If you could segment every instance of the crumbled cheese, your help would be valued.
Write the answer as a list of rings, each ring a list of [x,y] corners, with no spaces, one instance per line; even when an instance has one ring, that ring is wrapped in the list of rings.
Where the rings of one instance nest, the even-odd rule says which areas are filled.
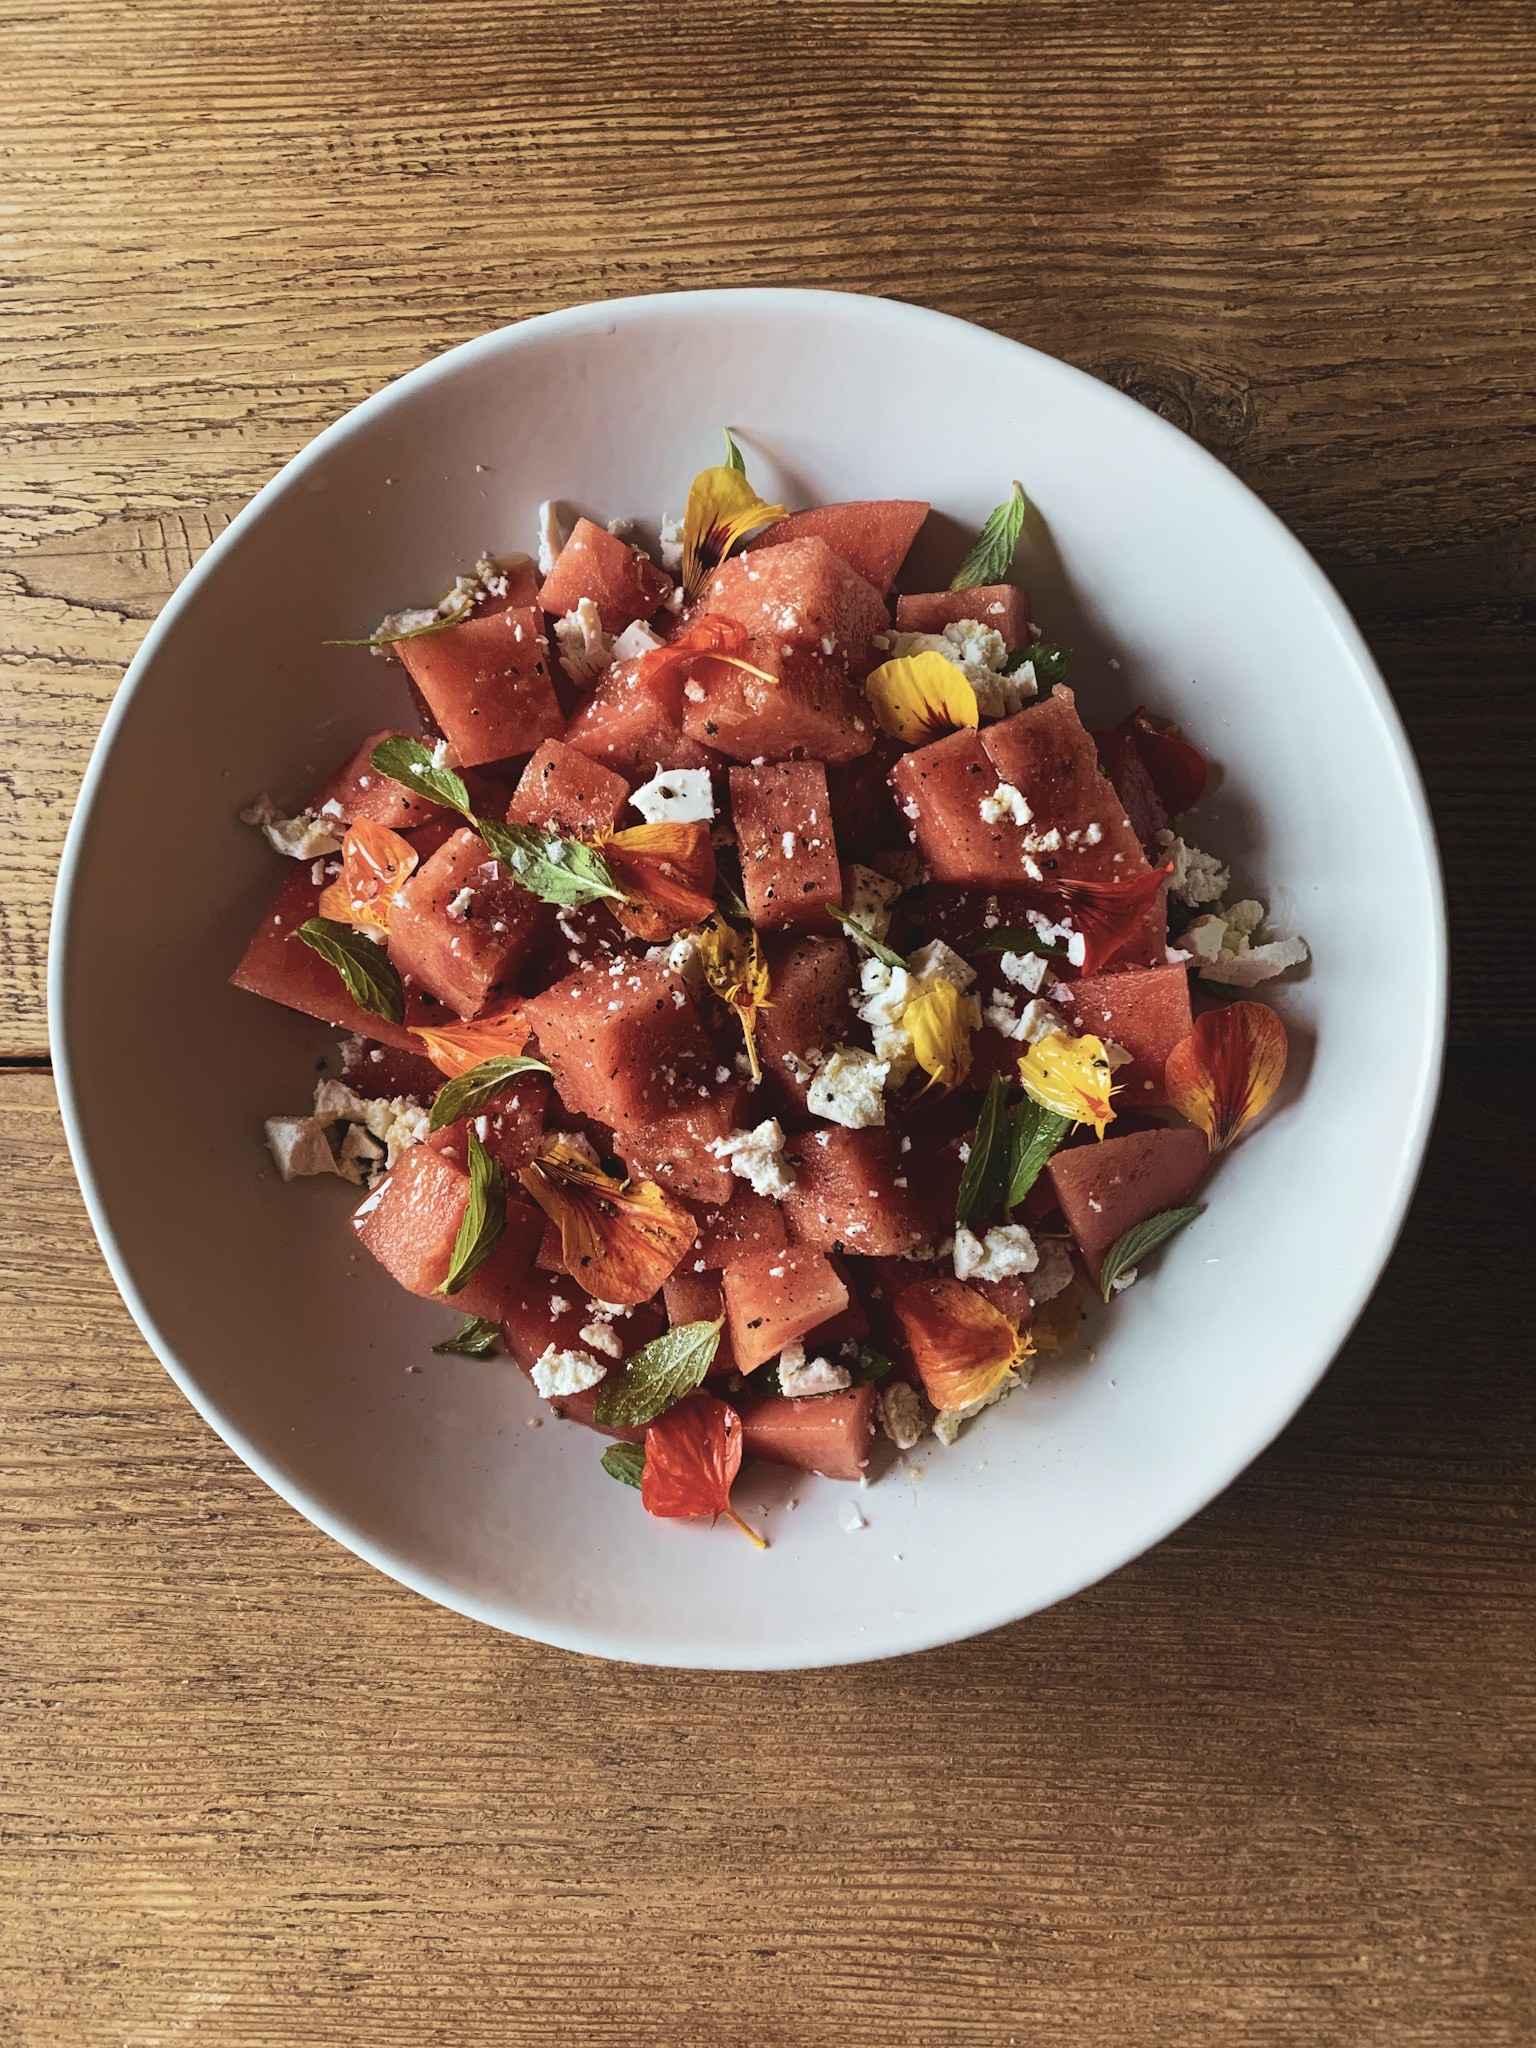
[[[1182,935],[1182,946],[1195,957],[1196,971],[1207,981],[1249,988],[1308,960],[1310,950],[1301,938],[1275,940],[1257,945],[1252,944],[1253,935],[1264,925],[1266,914],[1263,904],[1249,898],[1229,907],[1224,906],[1193,921]]]
[[[606,1368],[586,1351],[549,1346],[534,1364],[531,1377],[536,1391],[545,1399],[579,1393],[599,1384],[606,1375]]]
[[[947,981],[963,994],[976,981],[976,970],[957,952],[941,940],[933,940],[910,955],[909,966],[913,978],[920,988],[938,980]]]
[[[1039,994],[1049,971],[1049,962],[1046,957],[1031,953],[1022,954],[1009,951],[1002,954],[999,964],[1001,972],[1006,980],[1032,994]]]
[[[327,1124],[339,1121],[361,1125],[386,1148],[386,1168],[392,1168],[403,1151],[427,1137],[429,1128],[429,1111],[412,1098],[363,1098],[343,1082],[327,1078],[316,1084],[314,1118]]]
[[[785,1396],[795,1398],[805,1397],[843,1390],[851,1384],[851,1375],[847,1370],[823,1357],[807,1358],[804,1343],[797,1342],[786,1347],[779,1356],[777,1366],[780,1386]]]
[[[1037,1263],[1030,1273],[1029,1292],[1032,1305],[1038,1307],[1060,1295],[1074,1280],[1074,1270],[1070,1254],[1063,1239],[1036,1238]]]
[[[611,1358],[618,1359],[623,1355],[623,1342],[608,1322],[594,1320],[581,1328],[578,1333],[581,1341],[595,1351],[599,1351]]]
[[[893,906],[904,891],[901,883],[873,869],[854,862],[848,869],[848,899],[845,912],[860,924],[872,937],[883,941],[889,929]]]
[[[900,1450],[912,1449],[921,1439],[929,1425],[929,1412],[926,1403],[911,1385],[904,1381],[893,1380],[882,1386],[879,1396],[879,1409],[881,1425],[887,1437]]]
[[[1032,1234],[1022,1225],[1006,1224],[995,1226],[981,1240],[963,1225],[956,1233],[953,1252],[953,1270],[958,1280],[997,1281],[1034,1271],[1039,1260]]]
[[[1157,834],[1157,844],[1165,862],[1171,860],[1174,866],[1168,885],[1169,895],[1192,907],[1218,903],[1230,885],[1230,871],[1218,858],[1190,845],[1175,833],[1165,829]]]
[[[1022,1011],[1015,1011],[1016,999],[1010,990],[1000,990],[990,1000],[984,1013],[984,1021],[1004,1037],[1023,1043],[1034,1044],[1055,1032],[1070,1029],[1063,1015],[1047,1001],[1035,997],[1026,1003]]]
[[[738,1130],[729,1137],[711,1141],[708,1148],[716,1157],[729,1160],[733,1174],[747,1181],[755,1193],[778,1200],[795,1187],[795,1179],[784,1160],[785,1135],[777,1119],[767,1119],[749,1131]]]
[[[339,834],[307,810],[290,817],[279,811],[267,794],[263,793],[238,813],[240,821],[260,829],[271,847],[279,853],[291,858],[308,861],[338,851],[343,843]]]
[[[387,1170],[386,1146],[373,1138],[360,1124],[347,1124],[338,1156],[337,1172],[356,1184],[372,1187],[382,1170]]]
[[[932,1426],[934,1436],[945,1445],[954,1445],[962,1425],[1028,1381],[1018,1371],[1009,1371],[986,1397],[958,1409],[937,1413]]]
[[[927,651],[939,654],[961,669],[975,690],[981,715],[992,719],[1009,715],[1037,694],[1038,687],[1032,664],[1026,663],[1012,675],[1002,673],[1009,651],[997,631],[973,619],[948,623],[939,634],[893,632],[882,637],[889,658],[907,658]]]
[[[715,805],[710,771],[704,768],[658,769],[651,779],[634,790],[629,800],[648,822],[707,822],[715,817]]]
[[[796,834],[791,830],[785,830],[781,836],[781,848],[783,856],[786,860],[794,858],[797,846]]]
[[[612,657],[614,661],[627,661],[639,658],[664,644],[660,637],[643,621],[637,620],[625,628],[612,642]]]
[[[1139,1271],[1138,1267],[1131,1267],[1121,1272],[1112,1279],[1110,1285],[1110,1291],[1112,1295],[1123,1291],[1133,1285],[1137,1280]]]
[[[853,1534],[863,1532],[869,1525],[867,1519],[853,1503],[846,1503],[841,1507],[839,1517],[840,1525],[844,1533]]]
[[[592,599],[582,597],[575,608],[556,621],[553,629],[561,664],[570,680],[580,686],[590,685],[613,662],[614,646],[603,628],[599,611]]]
[[[266,1142],[284,1182],[291,1182],[295,1178],[338,1173],[337,1161],[329,1142],[325,1125],[314,1117],[279,1117],[266,1120],[264,1127]]]
[[[683,559],[683,537],[681,523],[668,515],[661,520],[659,534],[659,549],[662,567],[675,575],[681,570]]]
[[[810,1113],[849,1129],[863,1129],[885,1124],[884,1088],[890,1072],[888,1064],[858,1048],[840,1047],[816,1071],[807,1091],[807,1107]]]
[[[647,962],[665,966],[680,979],[691,994],[698,996],[704,989],[704,963],[698,935],[686,932],[668,943],[648,947],[644,956]]]
[[[1022,792],[1015,785],[1000,781],[992,794],[983,798],[980,804],[980,816],[988,825],[1009,822],[1022,826],[1032,822],[1033,813]]]
[[[474,899],[474,890],[468,887],[463,887],[448,902],[445,907],[445,915],[456,922],[464,920]]]
[[[554,565],[555,560],[565,543],[565,535],[553,501],[543,501],[537,510],[537,566],[541,577],[548,576]]]

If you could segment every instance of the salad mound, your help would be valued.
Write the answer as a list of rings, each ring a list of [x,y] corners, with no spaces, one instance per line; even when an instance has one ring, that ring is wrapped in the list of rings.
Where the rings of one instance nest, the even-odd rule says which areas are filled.
[[[415,719],[369,736],[297,813],[260,796],[242,815],[292,864],[232,981],[346,1033],[308,1108],[266,1122],[281,1177],[339,1177],[358,1187],[355,1238],[403,1288],[457,1311],[438,1353],[512,1359],[552,1411],[611,1437],[601,1462],[656,1517],[737,1517],[730,1490],[745,1456],[849,1481],[865,1478],[880,1435],[900,1452],[957,1434],[1074,1339],[1090,1299],[1110,1304],[1195,1216],[1213,1158],[1270,1102],[1286,1066],[1281,1019],[1243,993],[1308,958],[1185,832],[1208,771],[1192,741],[1144,707],[1100,731],[1083,722],[1066,649],[1044,639],[1012,574],[1029,510],[1016,484],[942,591],[892,590],[930,508],[901,499],[790,511],[757,496],[729,434],[726,463],[701,473],[651,551],[632,532],[540,509],[538,558],[483,559],[435,605],[393,614],[359,645],[405,667]]]

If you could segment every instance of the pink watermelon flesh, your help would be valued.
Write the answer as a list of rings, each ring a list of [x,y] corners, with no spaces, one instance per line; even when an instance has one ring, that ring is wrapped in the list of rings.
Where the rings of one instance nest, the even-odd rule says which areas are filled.
[[[1159,861],[1158,833],[1170,829],[1171,822],[1131,735],[1124,725],[1093,735],[1101,768],[1114,788],[1149,861]]]
[[[584,1342],[580,1332],[592,1319],[592,1299],[572,1285],[534,1271],[518,1287],[508,1290],[500,1323],[509,1355],[531,1382],[533,1367],[547,1348],[584,1350],[609,1369],[609,1376],[621,1370],[624,1360],[610,1360]],[[581,1393],[555,1397],[546,1404],[558,1415],[607,1436],[642,1443],[644,1429],[600,1425],[595,1418],[595,1405],[602,1383]],[[611,1324],[623,1344],[626,1360],[666,1327],[666,1318],[657,1303],[644,1303]]]
[[[551,1092],[547,1079],[529,1074],[493,1099],[473,1117],[459,1120],[428,1136],[424,1142],[467,1171],[469,1133],[473,1130],[492,1157],[499,1161],[508,1175],[513,1175],[536,1156],[543,1141],[545,1118]]]
[[[698,1235],[687,1262],[714,1272],[753,1252],[778,1250],[787,1243],[787,1231],[780,1209],[773,1200],[755,1193],[738,1179],[722,1204],[702,1207],[698,1217]]]
[[[555,693],[542,613],[531,607],[509,606],[439,632],[395,643],[395,648],[462,764],[471,766],[523,754],[561,733],[566,722]]]
[[[641,674],[641,658],[613,666],[569,721],[564,733],[565,743],[636,784],[647,781],[660,769],[717,766],[721,761],[720,752],[683,732],[684,678],[680,671],[659,675]]]
[[[718,1092],[716,1050],[682,981],[664,966],[636,959],[617,959],[608,967],[594,966],[572,973],[526,1003],[525,1012],[537,1035],[540,1054],[552,1067],[559,1096],[567,1106],[617,1128],[639,1130],[668,1114],[702,1105]]]
[[[1132,1062],[1115,1073],[1117,1107],[1141,1107],[1166,1101],[1163,1076],[1167,1054],[1193,1030],[1187,970],[1181,965],[1108,972],[1077,980],[1055,999],[1076,1030],[1112,1041],[1133,1055]]]
[[[823,541],[833,553],[884,596],[888,591],[931,509],[926,501],[887,500],[839,503],[790,514],[747,545],[747,555],[810,537]]]
[[[765,1088],[779,1105],[804,1113],[812,1056],[824,1056],[855,1039],[856,1027],[850,995],[858,980],[858,968],[848,942],[836,934],[809,933],[771,937],[764,948],[770,972],[770,1004],[761,1011],[757,1025],[757,1041]]]
[[[229,980],[235,986],[404,1052],[418,1052],[421,1044],[407,1029],[361,1009],[348,994],[339,973],[293,934],[298,927],[316,915],[323,885],[313,882],[310,863],[301,863],[286,876]],[[407,1018],[428,1023],[443,1016],[437,1005],[414,998],[407,1003]]]
[[[843,1310],[849,1302],[848,1288],[828,1259],[818,1251],[804,1246],[787,1246],[781,1249],[747,1255],[724,1269],[722,1283],[735,1356],[742,1372],[749,1372]]]
[[[663,1290],[669,1325],[674,1328],[697,1321],[713,1321],[724,1317],[724,1296],[718,1273],[696,1273],[680,1269],[668,1277]],[[718,1347],[709,1371],[709,1377],[721,1377],[738,1369],[728,1326],[721,1329]]]
[[[1061,1211],[1091,1273],[1096,1279],[1103,1256],[1130,1228],[1163,1211],[1188,1204],[1207,1173],[1210,1162],[1207,1141],[1200,1132],[1184,1128],[1159,1127],[1068,1148],[1054,1155],[1047,1168]]]
[[[1065,842],[1059,850],[1035,856],[1047,880],[1125,881],[1148,872],[1145,857],[1116,792],[1100,768],[1094,744],[1078,716],[1072,691],[1062,684],[1043,700],[981,731],[981,743],[999,779],[1019,789],[1033,812],[1035,832],[1056,828]],[[1089,845],[1081,837],[1094,824],[1099,828],[1097,843]]]
[[[412,793],[372,767],[373,748],[389,738],[420,736],[385,730],[371,734],[312,798],[309,809],[344,825],[363,817],[400,832],[407,832],[442,815],[440,807]]]
[[[656,1180],[689,1201],[716,1206],[730,1199],[734,1182],[730,1164],[709,1149],[714,1142],[728,1137],[739,1127],[743,1094],[740,1082],[713,1085],[707,1096],[670,1112],[658,1112],[615,1130],[614,1145],[630,1170]]]
[[[617,825],[629,799],[629,785],[625,778],[562,740],[547,740],[537,749],[524,770],[506,812],[507,822],[533,826],[551,834],[588,839]]]
[[[795,1174],[797,1186],[783,1197],[782,1205],[791,1240],[824,1251],[836,1250],[872,1256],[901,1254],[931,1234],[933,1220],[927,1203],[912,1186],[906,1167],[915,1155],[900,1154],[900,1133],[891,1125],[859,1130],[827,1126],[789,1138],[784,1155]]]
[[[408,1097],[424,1103],[430,1103],[446,1077],[421,1052],[409,1053],[359,1037],[348,1037],[341,1041],[341,1078],[356,1093],[366,1098]]]
[[[784,761],[756,767],[734,767],[729,771],[732,818],[737,837],[746,902],[755,924],[762,930],[831,925],[826,905],[840,906],[842,883],[825,770],[819,761]]]
[[[458,831],[400,887],[391,910],[388,950],[399,972],[465,1018],[482,1009],[492,989],[511,977],[545,941],[553,925],[553,910],[520,886],[490,854],[479,834],[467,827]]]
[[[857,1481],[867,1469],[873,1444],[878,1389],[872,1384],[802,1399],[773,1398],[742,1401],[740,1409],[745,1454],[834,1479]]]
[[[889,777],[917,848],[935,880],[984,887],[1016,887],[1028,880],[1024,848],[1026,829],[1007,819],[994,824],[982,817],[981,804],[998,788],[999,776],[977,732],[964,728],[900,757]],[[1043,875],[1043,859],[1034,863]]]
[[[543,1219],[532,1205],[514,1198],[508,1200],[505,1229],[493,1254],[455,1294],[439,1296],[469,1198],[469,1176],[428,1145],[417,1145],[404,1152],[388,1175],[354,1212],[353,1223],[360,1242],[408,1292],[439,1300],[459,1313],[499,1321],[508,1293],[521,1283],[529,1268]]]
[[[1027,645],[1032,637],[1028,594],[1008,583],[964,588],[957,591],[933,592],[902,596],[897,603],[896,624],[899,631],[939,635],[947,625],[971,620],[997,632],[1011,652]]]
[[[585,598],[596,604],[604,630],[611,635],[653,614],[672,590],[672,580],[637,550],[584,517],[578,521],[545,580],[539,597],[543,610],[553,618],[564,617]]]

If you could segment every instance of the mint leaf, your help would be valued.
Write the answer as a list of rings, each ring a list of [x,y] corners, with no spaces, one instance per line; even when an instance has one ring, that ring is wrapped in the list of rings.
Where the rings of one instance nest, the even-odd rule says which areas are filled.
[[[731,470],[744,475],[746,470],[745,461],[728,427],[724,432],[726,447],[726,461],[725,466]]]
[[[360,1008],[397,1025],[404,1016],[404,991],[399,975],[383,947],[355,927],[330,918],[314,917],[297,927],[295,935],[338,972],[350,997]]]
[[[777,1359],[763,1363],[748,1377],[747,1385],[752,1393],[768,1398],[786,1398],[779,1375]]]
[[[718,1348],[723,1319],[678,1325],[646,1344],[628,1361],[622,1372],[606,1380],[599,1389],[594,1412],[596,1422],[608,1426],[642,1426],[697,1388],[706,1377]]]
[[[1107,1252],[1100,1268],[1099,1287],[1102,1298],[1108,1303],[1115,1279],[1173,1236],[1202,1212],[1196,1205],[1163,1211],[1132,1227]]]
[[[447,1275],[437,1292],[450,1295],[458,1291],[492,1254],[502,1235],[505,1223],[506,1194],[504,1173],[500,1163],[492,1157],[472,1130],[468,1142],[468,1160],[471,1184],[468,1202],[458,1231]]]
[[[405,788],[413,795],[422,796],[460,813],[472,824],[476,822],[465,782],[453,770],[436,765],[432,750],[420,741],[403,736],[396,736],[380,742],[371,752],[371,764],[376,771]]]
[[[481,818],[476,826],[492,854],[508,868],[518,883],[541,900],[567,908],[580,907],[603,897],[622,902],[625,893],[616,886],[609,868],[600,855],[577,840],[553,837],[525,825],[501,824]]]
[[[444,1084],[434,1099],[429,1116],[429,1131],[436,1131],[477,1112],[504,1089],[512,1080],[527,1072],[550,1073],[545,1063],[527,1056],[500,1056],[482,1062]]]
[[[501,1340],[499,1325],[477,1317],[469,1317],[452,1337],[432,1347],[434,1355],[452,1355],[474,1357],[490,1356],[495,1352]]]
[[[847,913],[828,903],[826,908],[834,919],[843,925],[860,945],[864,946],[873,956],[889,967],[905,967],[907,963],[904,957],[878,940],[859,922]]]
[[[414,640],[446,630],[463,622],[473,610],[475,598],[472,594],[461,605],[428,623],[401,631],[387,632],[376,631],[372,634],[361,638],[326,639],[322,644],[329,647],[363,647],[371,649],[387,649],[401,642]]]
[[[952,580],[951,591],[1002,582],[1007,577],[1022,530],[1027,510],[1027,502],[1021,485],[1015,480],[1011,496],[991,513]]]
[[[616,1442],[602,1454],[601,1462],[603,1469],[613,1478],[630,1487],[637,1489],[641,1486],[645,1464],[645,1452],[641,1445],[625,1442]]]
[[[1007,1080],[1001,1075],[995,1075],[988,1085],[960,1183],[956,1204],[956,1224],[961,1226],[991,1211],[1001,1203],[1008,1182],[1010,1126],[1006,1111]]]
[[[1026,1095],[1015,1112],[1010,1138],[1009,1159],[1004,1206],[1010,1211],[1023,1200],[1035,1183],[1048,1160],[1073,1127],[1070,1119],[1050,1110]]]
[[[867,1342],[853,1342],[842,1347],[840,1361],[850,1373],[855,1384],[864,1384],[880,1380],[893,1370],[893,1361],[888,1355]]]
[[[1045,940],[1031,927],[1000,927],[974,943],[972,950],[983,953],[1012,952],[1046,958],[1066,958],[1067,950],[1065,944]]]
[[[1039,692],[1043,697],[1057,683],[1065,679],[1071,663],[1071,650],[1059,645],[1039,640],[1025,647],[1010,652],[1004,664],[1004,674],[1014,674],[1028,662],[1033,665]]]

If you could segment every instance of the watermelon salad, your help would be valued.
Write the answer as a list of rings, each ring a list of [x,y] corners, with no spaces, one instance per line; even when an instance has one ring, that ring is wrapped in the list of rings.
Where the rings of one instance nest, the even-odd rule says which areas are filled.
[[[903,587],[902,568],[930,507],[908,499],[788,509],[759,499],[729,434],[726,461],[694,478],[683,517],[646,546],[633,527],[539,511],[538,554],[483,559],[435,605],[393,614],[360,644],[404,667],[411,716],[366,738],[296,812],[261,797],[242,814],[287,861],[286,877],[232,976],[236,986],[334,1025],[344,1036],[308,1107],[265,1125],[281,1178],[338,1177],[357,1186],[354,1237],[400,1286],[453,1312],[438,1353],[511,1360],[551,1411],[611,1438],[601,1463],[656,1516],[730,1518],[731,1485],[745,1456],[855,1482],[931,1438],[944,1445],[1072,1339],[1199,1210],[1213,1159],[1269,1101],[1286,1064],[1284,1026],[1250,990],[1308,957],[1190,836],[1208,767],[1192,740],[1147,708],[1099,727],[1013,576],[1029,509],[1016,484],[942,590]]]

